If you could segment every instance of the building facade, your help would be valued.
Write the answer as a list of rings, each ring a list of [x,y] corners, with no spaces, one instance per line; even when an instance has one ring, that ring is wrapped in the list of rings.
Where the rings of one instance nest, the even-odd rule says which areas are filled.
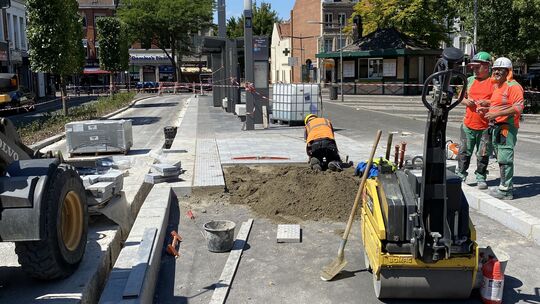
[[[336,63],[332,72],[339,77],[343,76],[344,87],[344,94],[379,94],[402,95],[412,95],[419,94],[425,79],[433,72],[436,63],[442,51],[441,49],[432,49],[423,42],[413,39],[401,33],[394,28],[377,30],[359,39],[343,48],[343,52],[336,51],[318,53],[317,57],[323,60],[333,59]],[[343,72],[339,69],[341,56],[343,60]]]
[[[281,82],[286,83],[290,83],[292,78],[291,69],[292,62],[290,62],[291,54],[291,26],[290,22],[284,22],[280,23],[275,23],[273,29],[271,47],[271,82],[276,83]]]
[[[292,73],[293,77],[292,82],[297,83],[307,81],[310,68],[306,66],[306,62],[316,63],[317,44],[318,38],[321,34],[321,25],[316,23],[321,22],[321,0],[296,0],[292,10],[290,18],[291,28],[291,53],[295,63],[292,67]]]
[[[140,43],[134,43],[129,51],[130,56],[129,69],[129,75],[131,83],[144,82],[173,82],[174,68],[169,58],[165,52],[153,45],[148,49],[141,47]],[[181,82],[200,82],[200,74],[210,73],[211,69],[208,66],[208,62],[207,55],[197,55],[197,52],[190,56],[183,56],[181,61],[176,58],[177,64],[181,64],[180,70],[182,78],[177,81]],[[170,50],[167,51],[170,56]]]
[[[10,6],[3,8],[0,14],[0,72],[5,73],[13,73],[18,75],[21,89],[25,91],[33,91],[38,98],[47,96],[47,83],[48,79],[45,73],[33,73],[30,68],[29,53],[28,54],[29,46],[26,34],[27,25],[26,8],[26,0],[10,0]]]
[[[334,51],[352,42],[352,39],[343,34],[340,39],[340,29],[347,25],[350,18],[354,10],[354,6],[359,0],[296,0],[293,8],[291,12],[291,31],[292,57],[297,57],[298,65],[293,66],[293,82],[300,82],[304,81],[311,82],[325,80],[329,81],[336,80],[333,70],[333,60],[328,60],[325,62],[316,58],[316,54],[325,50],[330,51]]]
[[[108,83],[109,72],[99,69],[99,43],[97,36],[96,19],[102,17],[109,17],[114,16],[118,5],[118,0],[78,0],[79,6],[79,13],[82,19],[84,35],[83,41],[82,42],[85,49],[85,65],[83,70],[83,74],[80,80],[80,85],[107,85]]]
[[[319,52],[328,52],[337,51],[352,43],[355,38],[340,32],[344,27],[350,25],[349,21],[354,11],[354,6],[359,0],[323,0],[322,2],[321,17],[323,24],[320,25],[321,29],[321,36],[318,41],[318,48]],[[338,78],[339,74],[334,73],[335,69],[335,61],[331,59],[327,60],[318,60],[317,65],[319,67],[318,80],[324,83],[335,82],[339,80]]]
[[[442,49],[452,46],[459,49],[471,58],[474,54],[475,50],[474,51],[473,37],[468,36],[465,30],[462,21],[461,23],[459,19],[455,19],[452,31],[449,36],[450,44],[442,43]]]

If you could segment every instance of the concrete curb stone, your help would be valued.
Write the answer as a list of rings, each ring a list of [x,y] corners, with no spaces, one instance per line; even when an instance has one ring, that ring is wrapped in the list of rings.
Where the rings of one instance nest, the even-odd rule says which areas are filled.
[[[520,234],[539,245],[540,245],[540,219],[529,214],[501,200],[492,197],[488,194],[467,185],[463,185],[462,188],[471,208],[475,209]]]
[[[139,297],[135,299],[130,299],[129,303],[151,303],[154,293],[157,277],[159,272],[163,243],[165,242],[167,226],[171,204],[177,202],[177,199],[170,187],[165,184],[154,186],[145,201],[125,242],[125,247],[121,249],[119,256],[114,265],[100,299],[99,303],[118,303],[126,301],[122,295],[131,271],[138,261],[137,251],[143,235],[146,228],[157,228],[156,238],[152,248],[147,268],[144,277],[140,278],[143,282]],[[169,199],[162,199],[165,197]]]
[[[537,244],[540,244],[540,225],[534,225],[532,228],[532,237],[533,241]]]

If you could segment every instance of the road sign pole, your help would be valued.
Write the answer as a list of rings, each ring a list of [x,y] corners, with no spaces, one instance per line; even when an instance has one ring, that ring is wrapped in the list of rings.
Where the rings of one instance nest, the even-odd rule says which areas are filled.
[[[245,82],[250,84],[254,86],[254,72],[253,49],[253,41],[252,18],[252,0],[244,0],[244,15],[245,19],[244,26],[244,35],[245,41],[244,45],[245,51]],[[254,130],[254,113],[255,109],[254,98],[253,94],[247,91],[246,92],[246,130]]]

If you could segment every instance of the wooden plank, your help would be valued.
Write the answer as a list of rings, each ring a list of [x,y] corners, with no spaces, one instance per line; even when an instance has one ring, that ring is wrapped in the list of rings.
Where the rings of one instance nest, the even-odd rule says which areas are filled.
[[[232,249],[223,270],[219,280],[215,285],[214,292],[210,301],[210,304],[221,304],[225,303],[230,287],[238,266],[242,253],[251,229],[253,223],[253,219],[249,219],[248,221],[243,223],[237,236]]]
[[[128,277],[123,293],[123,299],[138,298],[140,295],[141,291],[144,281],[146,272],[149,266],[149,262],[154,244],[157,231],[157,228],[148,228],[144,230],[143,237],[139,245],[138,252],[138,257],[135,264],[132,268]]]
[[[264,129],[268,129],[268,117],[267,108],[266,106],[262,106],[263,120],[263,127]]]

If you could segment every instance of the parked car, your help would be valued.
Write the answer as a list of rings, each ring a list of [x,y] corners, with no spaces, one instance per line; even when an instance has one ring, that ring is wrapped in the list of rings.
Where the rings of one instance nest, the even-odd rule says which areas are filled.
[[[525,75],[524,75],[522,84],[526,87],[531,89],[540,90],[540,70],[531,70]]]
[[[136,86],[136,90],[138,91],[151,92],[157,92],[157,91],[159,87],[159,83],[157,82],[145,81],[147,82],[137,82]]]

